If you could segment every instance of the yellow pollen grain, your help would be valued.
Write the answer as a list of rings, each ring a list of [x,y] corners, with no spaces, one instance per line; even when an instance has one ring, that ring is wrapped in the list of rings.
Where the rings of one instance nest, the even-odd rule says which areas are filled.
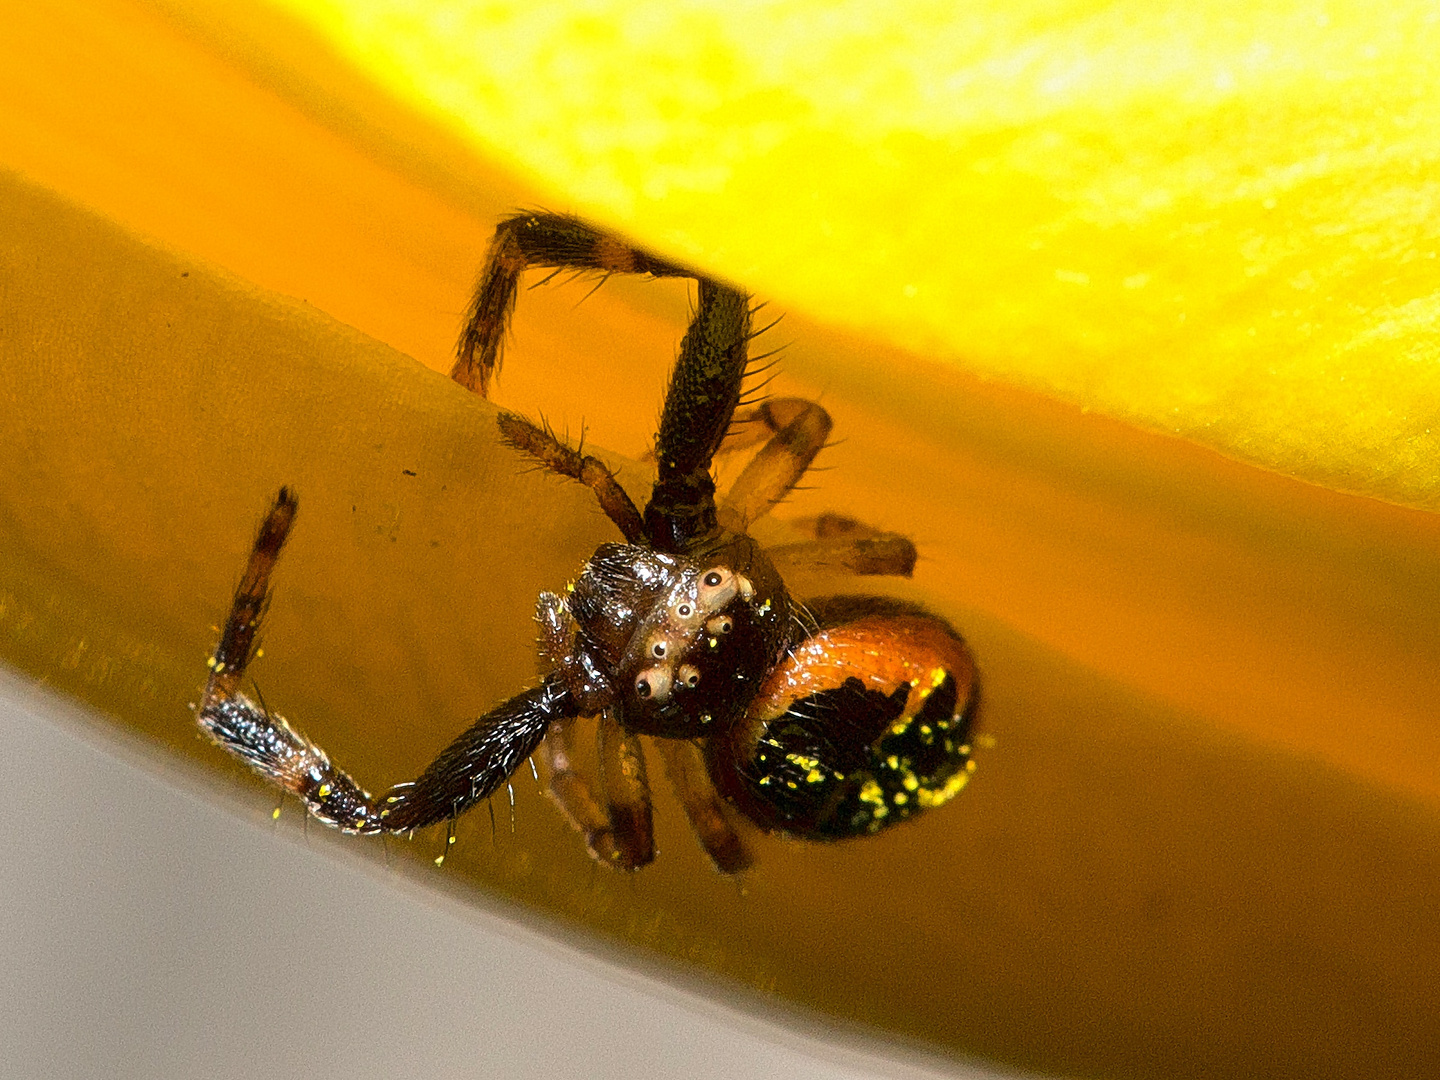
[[[867,780],[862,786],[858,796],[861,801],[883,809],[884,804],[883,793],[878,783],[873,780]]]
[[[318,796],[323,799],[329,796],[333,790],[329,782],[321,785],[318,791]]]
[[[969,779],[969,771],[967,767],[967,771],[958,773],[948,779],[945,784],[936,789],[923,788],[917,792],[917,801],[922,808],[931,808],[942,805],[950,800],[963,789]]]
[[[806,783],[813,783],[821,782],[825,778],[823,772],[817,768],[812,768],[806,776]]]

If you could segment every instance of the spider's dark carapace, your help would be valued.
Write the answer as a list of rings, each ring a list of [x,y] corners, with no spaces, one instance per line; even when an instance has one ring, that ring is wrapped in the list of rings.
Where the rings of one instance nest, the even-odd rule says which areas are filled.
[[[971,770],[969,733],[979,694],[970,650],[945,621],[913,605],[869,595],[793,601],[781,577],[784,568],[816,564],[852,574],[909,575],[916,556],[910,541],[835,515],[816,519],[812,539],[762,551],[745,530],[793,488],[829,437],[830,417],[814,403],[782,398],[751,409],[741,403],[753,314],[748,295],[650,255],[572,217],[534,213],[506,218],[497,228],[466,322],[452,379],[484,396],[497,365],[521,275],[529,267],[694,277],[699,298],[670,381],[655,446],[657,479],[642,514],[599,459],[581,454],[541,427],[510,413],[499,416],[501,437],[548,469],[589,486],[625,541],[599,547],[563,593],[541,592],[537,607],[541,654],[548,676],[474,722],[417,778],[373,798],[303,735],[241,693],[277,559],[294,523],[297,499],[283,487],[263,522],[214,655],[197,719],[216,742],[303,803],[321,821],[355,833],[404,833],[453,819],[493,793],[537,750],[547,768],[550,793],[600,862],[635,870],[654,858],[650,794],[641,736],[658,750],[699,840],[721,872],[736,873],[751,861],[737,820],[807,841],[868,835],[948,800],[963,787]],[[711,462],[740,418],[770,433],[723,499],[717,499]],[[599,776],[584,777],[572,766],[570,748],[580,718],[597,719]]]

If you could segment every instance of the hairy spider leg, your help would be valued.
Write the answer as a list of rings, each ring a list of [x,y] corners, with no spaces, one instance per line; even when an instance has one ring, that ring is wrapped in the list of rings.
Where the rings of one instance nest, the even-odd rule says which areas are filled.
[[[735,826],[733,812],[716,791],[711,782],[703,753],[698,744],[690,740],[663,739],[655,741],[672,785],[680,798],[688,821],[717,870],[726,874],[736,874],[748,869],[752,862],[752,856]]]
[[[503,439],[514,448],[534,458],[548,470],[581,482],[593,491],[602,509],[630,543],[639,543],[645,540],[644,522],[637,508],[606,465],[596,457],[581,454],[560,440],[550,431],[514,413],[502,412],[497,422]]]
[[[597,747],[602,789],[617,851],[613,864],[622,869],[636,869],[652,861],[654,857],[653,818],[651,795],[639,736],[624,729],[612,713],[608,710],[601,715],[597,728]]]
[[[626,731],[609,712],[603,712],[597,721],[597,755],[602,797],[598,797],[588,780],[574,767],[570,758],[576,718],[565,718],[553,725],[539,749],[549,774],[549,794],[569,822],[584,838],[589,852],[596,860],[621,870],[635,870],[654,860],[653,815],[643,753],[638,737]],[[542,664],[546,670],[563,671],[570,661],[569,648],[574,625],[560,596],[543,591],[537,600],[536,619],[539,629],[539,651]]]
[[[656,550],[683,553],[719,532],[710,463],[728,432],[740,399],[741,385],[746,373],[751,313],[749,296],[739,290],[699,277],[696,312],[684,337],[668,388],[656,441],[657,477],[644,516],[647,534]]]
[[[486,713],[448,747],[416,780],[392,788],[377,800],[332,763],[323,750],[294,729],[283,718],[255,704],[239,691],[268,602],[269,579],[294,521],[298,501],[283,487],[262,523],[211,664],[211,672],[196,719],[218,744],[285,790],[301,798],[311,815],[326,823],[354,833],[405,833],[455,817],[490,795],[533,753],[552,723],[573,714],[573,700],[555,676]]]
[[[717,510],[720,525],[742,532],[785,498],[795,487],[824,447],[833,426],[830,416],[820,405],[801,399],[786,398],[766,403],[745,419],[758,421],[773,430],[769,439],[733,483]],[[783,576],[799,569],[870,576],[911,576],[917,556],[913,542],[901,534],[883,532],[848,517],[826,513],[813,521],[814,539],[766,548],[766,553]]]
[[[606,774],[606,806],[602,806],[584,776],[573,765],[570,753],[576,722],[570,717],[552,726],[539,750],[549,775],[549,795],[573,827],[583,836],[590,855],[598,861],[621,870],[636,870],[654,859],[652,816],[648,788],[644,784],[644,768],[638,743],[621,731],[622,739],[618,747],[614,736],[619,726],[602,718],[596,731],[602,764],[609,759],[623,759],[601,767]],[[626,790],[612,795],[609,786],[609,770],[614,767],[622,768],[630,754],[639,762],[639,791],[633,799]]]
[[[743,532],[753,522],[766,514],[792,491],[826,443],[833,425],[829,414],[817,404],[803,401],[804,408],[799,409],[783,427],[777,430],[737,477],[718,508],[718,520],[723,527]]]
[[[808,521],[811,539],[767,548],[767,554],[783,575],[808,570],[871,576],[889,576],[910,577],[918,557],[914,542],[900,534],[881,531],[848,517],[828,512]]]
[[[545,213],[521,213],[499,222],[478,279],[457,348],[457,356],[450,378],[486,397],[490,379],[500,366],[504,339],[513,312],[521,274],[528,268],[592,270],[604,273],[633,273],[660,276],[694,276],[692,272],[646,253],[571,216]]]
[[[451,378],[483,396],[497,367],[523,272],[530,267],[694,277],[699,286],[696,312],[684,338],[667,395],[656,447],[659,474],[644,516],[645,535],[658,550],[680,553],[693,541],[717,531],[710,462],[729,429],[746,370],[751,323],[748,295],[649,254],[566,214],[524,213],[503,220],[497,227],[480,274],[459,342]],[[590,466],[551,435],[525,421],[501,420],[505,437],[555,471],[584,481],[595,490],[604,508],[629,539],[634,539],[628,499],[599,461]]]
[[[797,414],[817,405],[807,399],[791,397],[771,397],[754,404],[746,404],[743,399],[733,415],[731,425],[717,453],[721,455],[741,451],[761,444],[783,429]]]

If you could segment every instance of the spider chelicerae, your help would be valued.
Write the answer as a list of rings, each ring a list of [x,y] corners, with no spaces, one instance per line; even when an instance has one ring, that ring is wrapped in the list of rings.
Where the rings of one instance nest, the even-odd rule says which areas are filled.
[[[748,294],[642,251],[571,216],[525,212],[498,225],[463,330],[451,378],[484,397],[497,366],[523,271],[532,268],[691,277],[698,281],[698,300],[669,384],[655,445],[656,481],[642,514],[600,459],[582,454],[527,418],[500,413],[502,439],[549,470],[587,485],[625,540],[600,546],[563,593],[541,592],[536,613],[545,678],[473,722],[416,778],[373,798],[302,734],[240,691],[268,600],[269,580],[296,516],[296,497],[283,487],[263,520],[213,657],[197,720],[217,743],[305,804],[311,816],[347,832],[402,834],[452,820],[489,796],[538,750],[547,767],[550,794],[601,863],[633,871],[654,858],[651,800],[641,736],[652,738],[699,840],[719,871],[736,874],[751,862],[737,819],[806,841],[865,836],[951,799],[973,770],[968,739],[979,690],[972,654],[947,622],[913,605],[873,595],[795,600],[787,592],[780,569],[818,563],[856,574],[909,575],[916,556],[910,541],[834,515],[816,519],[813,539],[762,551],[745,530],[794,488],[828,438],[831,419],[819,405],[790,398],[742,407],[753,311]],[[711,462],[740,418],[762,426],[769,438],[718,503]],[[571,750],[579,718],[597,718],[599,776],[591,780],[572,767]]]

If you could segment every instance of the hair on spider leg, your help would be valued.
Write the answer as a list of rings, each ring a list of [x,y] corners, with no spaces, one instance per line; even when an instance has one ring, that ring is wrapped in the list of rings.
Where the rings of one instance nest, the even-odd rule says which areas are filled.
[[[752,329],[745,337],[746,342],[752,341],[772,330],[782,322],[785,317],[783,313],[770,322],[757,329]]]
[[[598,281],[577,301],[572,305],[572,309],[578,308],[596,293],[610,278],[614,272],[606,270],[600,277]]]
[[[547,285],[564,272],[565,267],[556,267],[549,273],[537,280],[527,285],[526,290],[530,291],[541,287]]]
[[[274,717],[266,703],[258,681],[252,678],[251,687],[256,696],[263,715],[267,721],[273,723]],[[283,808],[284,800],[283,796],[277,802],[271,813],[271,820],[278,825]],[[257,646],[254,652],[255,657],[258,658],[263,654],[263,650]]]
[[[450,847],[456,843],[456,818],[452,816],[448,821],[445,840],[445,845],[440,855],[433,860],[436,867],[442,867],[448,855]]]
[[[746,371],[746,377],[750,378],[769,370],[777,365],[779,361],[771,358],[776,357],[791,347],[794,343],[788,342],[767,352],[751,358],[751,362]],[[759,363],[768,359],[769,363]]]

